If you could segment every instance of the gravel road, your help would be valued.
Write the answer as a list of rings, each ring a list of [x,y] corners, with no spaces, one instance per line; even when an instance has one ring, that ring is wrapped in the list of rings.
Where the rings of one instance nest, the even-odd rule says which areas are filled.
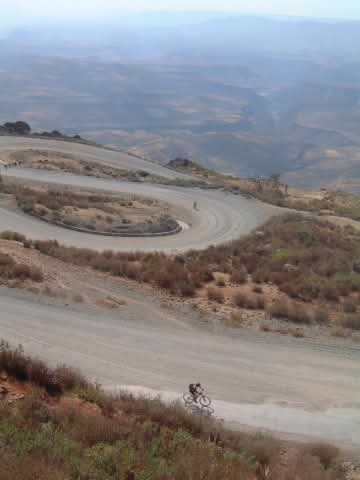
[[[360,448],[360,347],[354,343],[354,348],[343,349],[336,346],[314,345],[304,340],[240,331],[211,332],[209,328],[200,328],[184,320],[184,315],[168,312],[145,297],[128,301],[128,305],[117,313],[102,313],[75,309],[70,306],[47,304],[22,298],[16,292],[0,291],[0,335],[15,344],[21,343],[27,351],[44,358],[55,364],[66,363],[80,367],[86,374],[113,390],[123,385],[135,391],[143,391],[155,394],[159,392],[167,399],[180,398],[190,381],[201,381],[213,399],[216,415],[237,429],[244,425],[257,428],[264,428],[298,438],[321,438],[347,447]]]
[[[21,150],[31,149],[52,151],[64,153],[72,155],[78,158],[103,164],[109,166],[133,170],[144,170],[154,175],[158,175],[169,179],[186,178],[187,176],[168,169],[158,164],[151,162],[120,152],[73,142],[60,141],[56,140],[40,139],[17,137],[0,136],[0,154]]]
[[[23,181],[34,180],[49,183],[55,183],[69,186],[90,188],[110,192],[140,194],[170,203],[178,214],[177,220],[184,222],[190,226],[178,234],[166,237],[138,238],[100,237],[96,235],[81,233],[44,223],[19,211],[10,210],[6,207],[0,207],[0,220],[1,230],[10,229],[26,235],[31,238],[44,239],[56,239],[61,243],[73,246],[100,249],[110,249],[120,251],[138,250],[149,251],[159,250],[164,251],[183,251],[193,248],[201,249],[210,245],[220,244],[237,238],[248,233],[278,211],[275,207],[263,204],[255,200],[245,198],[220,191],[189,188],[160,186],[151,184],[142,184],[110,180],[37,170],[13,168],[6,171],[6,176],[13,176]],[[193,201],[197,202],[198,210],[193,210]]]

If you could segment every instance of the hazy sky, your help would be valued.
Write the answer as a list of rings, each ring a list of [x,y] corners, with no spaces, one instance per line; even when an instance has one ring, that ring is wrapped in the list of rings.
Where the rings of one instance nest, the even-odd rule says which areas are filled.
[[[360,19],[360,0],[51,0],[13,0],[9,1],[0,0],[1,14],[1,21],[11,21],[11,23],[21,23],[50,18],[54,20],[66,18],[95,18],[119,15],[125,10],[155,11],[153,10],[172,11],[179,10],[234,11],[242,13],[258,13],[305,16],[334,17],[352,19]]]

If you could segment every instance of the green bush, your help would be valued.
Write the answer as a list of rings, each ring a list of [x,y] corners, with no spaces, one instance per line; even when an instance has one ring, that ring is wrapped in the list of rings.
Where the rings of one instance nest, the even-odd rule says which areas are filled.
[[[12,231],[4,231],[0,232],[0,238],[6,240],[13,241],[24,242],[26,238],[25,236],[16,232]]]

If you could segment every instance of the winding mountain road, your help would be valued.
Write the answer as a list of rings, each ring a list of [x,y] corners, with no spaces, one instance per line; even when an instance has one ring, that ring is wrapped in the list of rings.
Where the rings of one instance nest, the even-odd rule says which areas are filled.
[[[11,168],[3,171],[4,176],[18,178],[25,182],[31,180],[99,190],[109,192],[140,194],[170,203],[180,216],[176,219],[190,226],[177,234],[169,237],[135,238],[103,237],[78,232],[51,225],[29,216],[17,210],[10,210],[5,206],[0,206],[0,226],[2,230],[8,229],[17,231],[31,238],[42,239],[56,239],[61,243],[73,246],[100,249],[111,249],[115,251],[126,251],[133,250],[179,252],[194,248],[199,249],[233,240],[251,231],[277,212],[277,208],[242,196],[237,196],[220,191],[125,182],[32,169]],[[11,151],[22,150],[29,148],[70,153],[78,158],[114,165],[120,168],[140,169],[168,178],[176,178],[179,174],[161,166],[118,152],[80,144],[44,140],[0,137],[0,158]],[[198,211],[193,209],[194,201],[198,206]]]
[[[318,345],[304,339],[286,338],[270,334],[241,331],[213,330],[190,321],[191,313],[165,311],[160,305],[154,305],[154,299],[141,293],[124,292],[127,303],[118,313],[95,312],[82,307],[66,306],[2,288],[0,292],[0,336],[15,344],[22,343],[27,351],[56,364],[64,362],[76,366],[111,389],[126,385],[129,389],[154,393],[161,392],[166,399],[178,398],[189,381],[200,380],[206,385],[215,402],[216,413],[235,428],[245,425],[255,428],[264,428],[299,438],[320,438],[360,450],[360,345]],[[0,230],[11,229],[33,238],[46,239],[53,238],[64,244],[97,249],[163,251],[174,252],[226,242],[249,232],[279,210],[274,207],[220,191],[131,183],[38,170],[6,169],[6,174],[23,182],[34,181],[97,189],[108,192],[121,192],[142,194],[174,204],[181,220],[190,227],[171,237],[145,238],[113,238],[81,233],[49,225],[8,206],[0,206]],[[68,153],[87,160],[127,169],[140,169],[170,179],[182,176],[161,166],[122,153],[75,143],[12,137],[0,137],[0,159],[11,151],[37,149]],[[101,282],[94,273],[93,283]],[[195,200],[200,210],[192,209]]]

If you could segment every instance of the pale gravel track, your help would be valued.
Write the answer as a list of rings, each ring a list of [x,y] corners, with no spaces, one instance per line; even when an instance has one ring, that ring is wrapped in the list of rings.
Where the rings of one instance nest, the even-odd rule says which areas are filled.
[[[158,175],[168,179],[182,178],[186,178],[187,176],[168,169],[158,164],[134,157],[122,152],[73,142],[54,140],[4,136],[0,136],[0,154],[29,149],[38,150],[44,150],[64,153],[76,156],[78,158],[103,164],[109,166],[131,170],[144,170],[154,175]]]
[[[20,211],[10,210],[6,207],[0,205],[0,230],[9,229],[14,230],[31,238],[42,239],[56,239],[63,244],[81,247],[100,249],[111,249],[115,251],[126,251],[133,250],[179,252],[194,248],[201,249],[211,245],[221,244],[238,238],[243,235],[248,233],[279,211],[276,207],[264,204],[257,201],[215,190],[205,190],[197,188],[188,188],[124,182],[38,170],[13,168],[7,170],[5,175],[9,177],[15,177],[25,182],[31,180],[94,189],[110,192],[140,194],[170,203],[179,213],[177,220],[185,221],[191,227],[175,235],[162,237],[132,238],[106,237],[78,232],[51,225],[29,216]],[[194,212],[193,207],[194,200],[198,205],[198,210]]]
[[[161,393],[165,399],[179,399],[190,381],[201,381],[207,388],[214,401],[216,415],[232,427],[241,429],[244,425],[254,428],[264,428],[297,439],[323,439],[360,452],[360,347],[347,350],[335,345],[323,348],[306,341],[261,333],[257,334],[245,331],[217,332],[182,322],[183,314],[165,311],[144,296],[137,302],[131,301],[117,313],[101,313],[90,310],[43,303],[23,298],[12,292],[1,290],[0,295],[0,335],[15,344],[21,343],[29,353],[42,357],[54,364],[66,363],[81,368],[85,373],[111,390],[127,385],[131,390],[153,394]]]

